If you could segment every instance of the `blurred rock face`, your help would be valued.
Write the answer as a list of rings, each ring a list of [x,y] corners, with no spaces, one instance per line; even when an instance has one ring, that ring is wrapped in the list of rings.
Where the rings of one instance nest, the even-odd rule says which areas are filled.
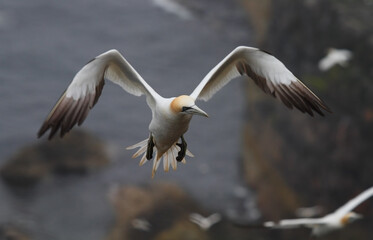
[[[31,240],[30,236],[26,233],[14,226],[5,224],[0,226],[0,239],[9,240]]]
[[[84,132],[80,131],[73,131],[62,139],[57,139],[49,142],[47,141],[39,142],[34,145],[28,146],[18,152],[15,156],[11,157],[8,161],[0,170],[0,175],[8,184],[22,186],[31,186],[37,183],[45,177],[55,172],[62,173],[85,173],[99,168],[109,163],[109,159],[105,151],[105,147],[99,140]]]
[[[257,191],[258,200],[264,219],[274,219],[294,217],[296,207],[320,205],[328,212],[333,211],[348,200],[371,185],[373,180],[372,148],[373,136],[372,117],[373,91],[371,87],[373,74],[371,66],[372,60],[373,38],[371,10],[373,6],[365,1],[282,1],[271,1],[266,37],[260,44],[262,48],[272,53],[284,62],[294,74],[308,86],[330,106],[333,112],[324,118],[318,117],[312,118],[296,111],[291,111],[269,97],[265,96],[254,84],[248,83],[247,114],[247,125],[244,131],[244,158],[243,162],[244,176],[249,185]],[[347,49],[355,55],[348,66],[342,67],[337,65],[322,73],[318,68],[318,63],[330,47]],[[366,222],[360,222],[356,230],[352,225],[342,233],[363,240],[372,234]],[[373,214],[373,208],[364,204],[356,210],[368,216]],[[340,233],[335,233],[331,239],[335,238]]]
[[[201,210],[188,196],[182,189],[175,185],[162,183],[164,184],[153,185],[146,187],[129,186],[115,187],[110,194],[110,198],[115,210],[115,222],[107,240],[132,239],[154,239],[158,240],[179,239],[203,239],[213,239],[207,232],[203,231],[195,224],[189,221],[189,214],[193,212],[201,212]],[[134,225],[134,221],[140,221],[147,222],[148,228],[144,229],[138,228]]]

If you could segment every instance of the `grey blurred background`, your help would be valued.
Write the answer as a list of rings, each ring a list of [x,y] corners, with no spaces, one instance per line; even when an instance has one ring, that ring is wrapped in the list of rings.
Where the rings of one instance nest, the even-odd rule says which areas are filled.
[[[42,0],[20,1],[3,0],[0,5],[0,175],[0,238],[33,239],[272,239],[307,238],[308,230],[278,231],[235,228],[232,222],[246,222],[255,224],[262,221],[293,217],[298,207],[321,205],[325,214],[332,211],[373,183],[372,138],[373,109],[372,104],[372,1],[289,1],[170,0],[48,1]],[[287,109],[279,101],[267,96],[252,83],[234,80],[208,102],[198,103],[210,115],[209,119],[194,117],[186,137],[190,149],[196,157],[187,159],[187,165],[179,164],[177,170],[164,173],[161,168],[151,180],[151,163],[138,167],[138,159],[130,159],[133,153],[124,148],[147,138],[151,114],[144,97],[134,97],[113,84],[107,82],[99,101],[82,126],[74,129],[65,139],[47,142],[46,138],[36,139],[36,134],[46,116],[79,69],[92,58],[109,49],[117,49],[155,90],[165,97],[191,93],[209,70],[238,45],[260,47],[272,53],[331,107],[334,114],[315,118]],[[373,212],[372,200],[357,209],[367,218],[341,231],[324,239],[370,239]],[[317,65],[330,47],[348,49],[354,56],[346,66],[337,66],[322,72]],[[218,211],[224,219],[206,232],[187,220],[191,211],[207,215]],[[139,229],[132,223],[134,219],[146,220],[151,226],[149,230]]]

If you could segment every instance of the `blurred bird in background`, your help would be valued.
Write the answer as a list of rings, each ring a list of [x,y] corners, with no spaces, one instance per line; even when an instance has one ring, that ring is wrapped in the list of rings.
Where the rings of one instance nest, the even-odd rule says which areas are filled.
[[[295,214],[297,217],[302,218],[307,218],[320,216],[324,209],[320,206],[316,205],[317,206],[307,207],[301,207],[297,209],[296,208]]]
[[[275,222],[270,221],[264,223],[264,226],[269,228],[284,229],[289,229],[303,227],[310,228],[312,229],[311,236],[318,237],[324,235],[332,231],[340,229],[357,220],[362,218],[362,215],[359,214],[352,211],[355,208],[373,195],[373,186],[349,201],[344,205],[332,213],[320,218],[308,218],[290,219],[286,219]]]
[[[207,230],[211,228],[212,226],[220,221],[221,221],[221,215],[218,213],[211,214],[211,215],[207,217],[203,217],[203,216],[197,213],[191,213],[189,217],[190,221],[198,225],[201,229],[206,231]]]
[[[131,224],[133,228],[138,230],[147,232],[150,231],[151,227],[151,224],[145,219],[140,218],[136,218],[131,221]]]
[[[345,67],[349,64],[348,63],[353,56],[353,54],[350,50],[344,49],[329,48],[326,56],[320,60],[318,66],[321,71],[326,71],[332,68],[333,66],[338,65]]]

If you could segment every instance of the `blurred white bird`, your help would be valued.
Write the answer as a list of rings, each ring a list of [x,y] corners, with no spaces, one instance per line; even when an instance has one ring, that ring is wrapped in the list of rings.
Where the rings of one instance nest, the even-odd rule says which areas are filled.
[[[324,235],[332,231],[340,229],[353,222],[357,220],[362,218],[362,215],[356,213],[351,211],[364,201],[373,195],[373,186],[349,201],[344,205],[336,210],[336,211],[325,216],[320,218],[310,218],[288,219],[281,220],[278,222],[265,222],[264,225],[265,227],[281,229],[287,229],[303,227],[312,228],[312,233],[311,231],[312,236],[317,237]]]
[[[313,217],[320,216],[323,210],[324,209],[320,206],[316,205],[317,206],[307,207],[301,207],[297,209],[296,210],[295,214],[297,217],[304,218],[308,218]]]
[[[152,159],[154,147],[156,155],[152,170],[153,177],[163,156],[164,170],[168,172],[170,164],[175,171],[178,161],[185,162],[185,155],[193,156],[187,149],[187,144],[183,136],[188,129],[190,121],[193,115],[199,115],[207,117],[208,115],[195,104],[196,100],[208,100],[225,85],[233,79],[242,75],[250,78],[265,92],[275,97],[279,97],[286,106],[290,108],[294,107],[313,116],[313,110],[323,116],[322,108],[330,113],[329,108],[285,67],[280,61],[273,56],[256,48],[248,47],[237,47],[207,74],[193,92],[189,95],[182,95],[177,97],[165,98],[161,96],[147,84],[144,80],[117,50],[110,50],[98,56],[86,64],[75,76],[71,83],[51,111],[42,125],[38,133],[39,138],[50,128],[49,139],[60,129],[60,137],[64,136],[75,124],[81,125],[85,119],[89,111],[96,104],[104,85],[104,79],[109,80],[119,85],[128,92],[136,96],[146,95],[147,103],[152,112],[152,119],[149,126],[150,135],[148,139],[127,148],[129,149],[140,148],[133,156],[133,159],[143,154],[140,162],[140,167],[148,160]]]
[[[345,67],[348,65],[348,61],[353,57],[353,55],[351,51],[346,49],[341,49],[329,48],[326,56],[320,60],[318,65],[320,70],[322,71],[326,71],[333,67],[333,66],[338,64],[339,65],[343,67]]]
[[[198,225],[201,229],[206,231],[207,230],[212,226],[220,221],[221,221],[221,216],[219,213],[215,213],[207,217],[203,217],[203,216],[197,213],[191,213],[189,217],[190,221]]]
[[[153,4],[154,4],[165,11],[169,13],[174,14],[181,18],[182,19],[186,20],[190,20],[193,18],[193,14],[185,7],[181,5],[178,1],[172,0],[152,0]]]
[[[151,225],[147,220],[140,218],[136,218],[131,221],[131,223],[132,227],[138,230],[145,231],[149,231],[151,227]]]

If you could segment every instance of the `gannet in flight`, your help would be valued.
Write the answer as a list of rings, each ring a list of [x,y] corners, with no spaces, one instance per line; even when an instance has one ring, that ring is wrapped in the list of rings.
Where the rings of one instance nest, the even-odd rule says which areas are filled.
[[[151,228],[151,224],[146,219],[140,218],[136,218],[131,221],[132,228],[133,227],[135,229],[148,232]]]
[[[329,108],[311,91],[299,80],[275,57],[256,48],[240,46],[236,48],[209,72],[191,94],[168,98],[161,97],[137,72],[117,50],[110,50],[98,56],[89,62],[76,74],[71,83],[53,108],[42,125],[38,133],[39,138],[50,128],[49,139],[51,139],[59,129],[61,138],[76,124],[81,125],[85,119],[90,109],[94,106],[101,94],[105,80],[109,80],[119,85],[126,91],[136,96],[145,95],[147,103],[152,112],[152,119],[149,126],[150,136],[146,140],[127,148],[129,149],[140,148],[133,156],[135,158],[143,154],[140,162],[140,166],[153,158],[153,150],[156,155],[153,165],[152,172],[153,177],[162,157],[164,161],[164,170],[168,172],[170,164],[175,171],[178,161],[185,162],[185,155],[193,156],[187,149],[187,144],[183,136],[188,129],[189,123],[193,115],[209,116],[195,104],[196,100],[208,100],[225,85],[233,79],[241,75],[252,79],[264,92],[281,99],[284,104],[290,108],[294,107],[313,116],[313,110],[323,116],[322,109],[330,112]]]
[[[319,69],[322,71],[326,71],[333,67],[333,66],[338,64],[339,65],[343,67],[345,67],[348,65],[348,61],[353,57],[353,53],[349,50],[345,49],[341,49],[329,48],[328,51],[327,55],[320,60],[318,64]]]
[[[193,14],[185,7],[180,3],[178,1],[172,0],[152,0],[153,4],[167,12],[175,15],[185,20],[189,20],[193,19]]]
[[[189,220],[194,223],[198,225],[201,229],[206,231],[210,228],[215,224],[221,221],[221,215],[218,213],[211,214],[210,216],[206,217],[203,216],[197,213],[191,213],[189,217]]]
[[[308,218],[320,216],[323,210],[324,209],[320,206],[316,205],[317,206],[307,207],[301,207],[297,209],[296,208],[295,214],[297,217],[302,218]]]
[[[373,186],[349,201],[344,205],[332,213],[320,218],[310,218],[288,219],[281,220],[278,222],[265,222],[264,225],[265,227],[281,229],[287,229],[303,227],[312,228],[311,236],[318,237],[324,235],[332,231],[340,229],[353,222],[357,220],[362,218],[362,215],[356,213],[351,211],[364,201],[369,198],[373,195]]]

